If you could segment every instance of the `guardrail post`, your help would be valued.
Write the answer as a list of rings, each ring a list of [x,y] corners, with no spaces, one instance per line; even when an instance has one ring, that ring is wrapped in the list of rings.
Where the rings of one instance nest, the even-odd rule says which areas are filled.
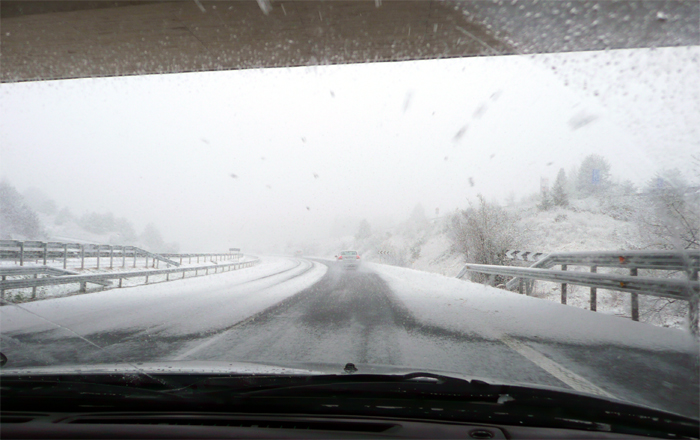
[[[145,284],[148,284],[149,280],[149,276],[147,274],[145,277]]]
[[[689,323],[689,330],[697,339],[700,335],[699,322],[699,294],[691,289],[688,289],[692,291],[690,292],[689,305],[689,315],[688,319]],[[698,281],[698,269],[693,269],[689,277],[691,281]]]
[[[191,255],[190,254],[188,264],[190,264],[192,259]]]
[[[639,321],[639,302],[637,293],[631,293],[631,317],[633,321]],[[630,268],[630,276],[638,276],[638,268]]]
[[[66,269],[67,267],[68,249],[68,243],[64,244],[64,248],[63,265],[63,269]]]
[[[80,282],[80,285],[79,292],[84,293],[86,292],[86,286],[87,282]]]
[[[182,256],[180,256],[179,261],[180,265],[182,265]]]
[[[45,266],[47,263],[48,245],[48,243],[44,242],[43,244],[42,242],[43,252],[43,265]]]
[[[197,256],[197,263],[201,262],[200,261],[200,258],[199,260],[200,256],[198,254]]]
[[[118,287],[121,288],[122,288],[122,286],[123,278],[119,278],[119,282]]]
[[[121,246],[122,260],[122,268],[125,268],[126,260],[126,248],[123,246]]]
[[[593,311],[597,311],[597,288],[591,286],[590,291],[590,310]],[[597,273],[597,266],[591,266],[590,271],[592,273]]]
[[[97,255],[96,266],[98,270],[100,267],[100,259],[101,249],[101,245],[97,245],[96,249],[97,251]]]
[[[166,273],[166,281],[169,281],[169,277],[170,273]]]
[[[22,242],[21,241],[19,245],[20,249],[20,266],[23,266],[24,260],[24,243]]]
[[[561,287],[561,303],[563,304],[567,304],[567,284],[562,282]],[[567,265],[562,263],[561,268],[562,272],[567,270]]]
[[[80,246],[81,258],[81,270],[84,269],[85,251],[85,246],[81,244]]]
[[[110,245],[110,269],[113,269],[113,262],[114,246]]]
[[[32,294],[31,298],[34,299],[36,298],[36,294],[37,288],[35,285],[32,289]],[[38,278],[38,274],[34,274],[33,278],[36,279]]]
[[[145,257],[145,266],[143,267],[148,268],[148,258],[149,258],[147,254]]]
[[[137,253],[136,248],[133,248],[133,260],[134,258],[133,264],[133,268],[136,268]]]
[[[0,289],[0,299],[3,304],[4,304],[5,298],[5,289]],[[4,281],[6,280],[6,276],[4,275],[3,274],[1,278],[3,282]]]

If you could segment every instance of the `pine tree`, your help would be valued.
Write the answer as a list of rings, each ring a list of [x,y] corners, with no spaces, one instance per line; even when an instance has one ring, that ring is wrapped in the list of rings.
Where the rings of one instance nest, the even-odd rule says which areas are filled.
[[[594,194],[598,194],[607,190],[611,186],[610,166],[607,160],[603,157],[598,155],[593,154],[586,157],[581,164],[577,177],[576,188],[579,194],[583,196],[588,196]]]
[[[563,167],[559,172],[555,181],[552,191],[552,203],[556,206],[565,207],[569,205],[567,190],[566,192],[567,182],[566,175]]]
[[[23,198],[10,183],[4,180],[0,182],[0,238],[7,239],[38,239],[42,238],[46,235],[35,212],[26,204]]]
[[[541,200],[540,204],[537,205],[538,209],[545,211],[546,211],[552,208],[553,204],[552,199],[549,193],[549,191],[543,191],[541,196]]]

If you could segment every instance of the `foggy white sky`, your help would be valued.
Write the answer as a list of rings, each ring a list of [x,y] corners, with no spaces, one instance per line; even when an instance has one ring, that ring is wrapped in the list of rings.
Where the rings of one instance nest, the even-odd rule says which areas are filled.
[[[559,168],[569,169],[590,153],[603,154],[611,163],[613,177],[641,183],[661,168],[678,167],[690,177],[689,156],[700,150],[699,47],[443,60],[59,81],[0,85],[0,175],[21,190],[35,186],[77,214],[108,211],[131,219],[139,230],[149,221],[158,225],[167,241],[179,241],[182,251],[219,251],[235,245],[256,251],[282,247],[290,240],[326,237],[337,217],[403,220],[419,201],[429,214],[462,208],[479,193],[502,200],[511,192],[521,196],[538,190],[540,177],[554,178]]]

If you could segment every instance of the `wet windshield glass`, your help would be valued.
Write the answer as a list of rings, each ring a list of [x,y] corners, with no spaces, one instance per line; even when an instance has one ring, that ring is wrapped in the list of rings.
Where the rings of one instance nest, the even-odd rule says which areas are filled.
[[[519,383],[587,393],[698,417],[697,280],[700,213],[700,46],[683,46],[524,55],[514,55],[8,83],[0,85],[1,178],[0,268],[2,272],[1,351],[9,360],[2,370],[118,368],[248,371],[317,371],[342,373],[344,364],[354,363],[361,372],[436,371],[500,383]]]

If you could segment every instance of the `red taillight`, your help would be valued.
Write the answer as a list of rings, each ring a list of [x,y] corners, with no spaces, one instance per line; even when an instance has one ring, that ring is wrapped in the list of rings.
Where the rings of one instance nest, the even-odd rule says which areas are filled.
[[[359,259],[360,259],[360,257],[358,254],[356,258]]]
[[[342,260],[342,256],[338,256],[338,260]]]

